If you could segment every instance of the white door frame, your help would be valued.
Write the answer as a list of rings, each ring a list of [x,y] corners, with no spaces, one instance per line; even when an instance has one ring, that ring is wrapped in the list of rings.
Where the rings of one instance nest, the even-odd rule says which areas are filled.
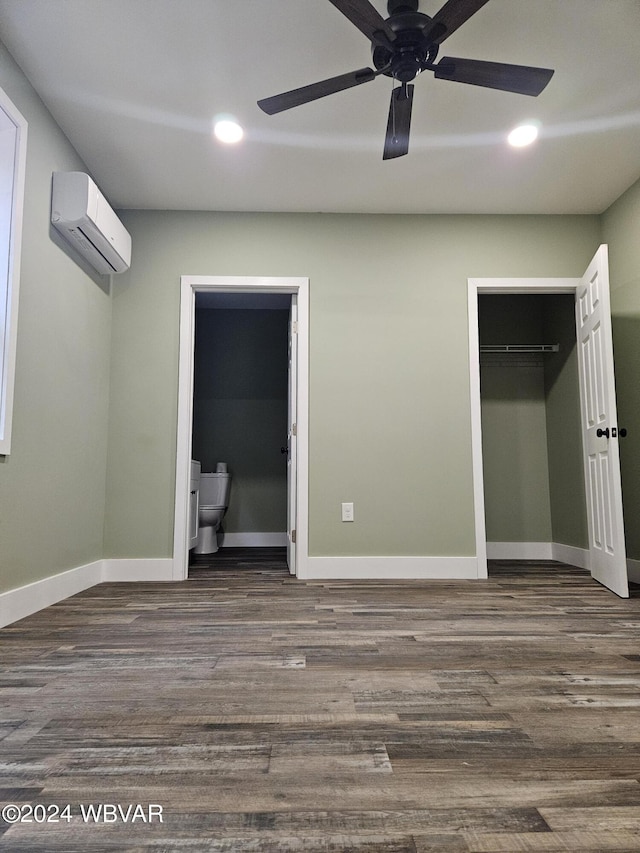
[[[188,575],[188,538],[189,482],[192,440],[193,388],[195,325],[195,297],[197,292],[293,294],[297,296],[298,326],[297,353],[297,425],[296,558],[295,575],[305,577],[308,554],[308,447],[309,307],[309,279],[300,277],[198,276],[182,275],[180,289],[180,331],[175,493],[174,542],[172,580],[185,580]]]
[[[581,282],[581,278],[469,278],[468,283],[468,295],[470,383],[472,450],[476,551],[478,567],[478,578],[488,578],[487,560],[482,441],[480,383],[480,362],[478,316],[478,297],[479,293],[492,294],[574,294]]]

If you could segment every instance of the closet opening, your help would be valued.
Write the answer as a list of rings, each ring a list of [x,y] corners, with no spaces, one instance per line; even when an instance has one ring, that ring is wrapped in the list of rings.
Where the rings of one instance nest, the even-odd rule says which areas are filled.
[[[568,562],[576,563],[576,555],[585,554],[589,547],[583,459],[575,318],[575,298],[573,294],[478,294],[478,321],[480,360],[480,391],[487,559],[492,560],[558,560],[558,542],[570,549]]]
[[[468,279],[468,294],[472,455],[477,577],[487,578],[487,552],[509,559],[550,559],[589,570],[593,579],[623,599],[629,596],[620,469],[619,443],[628,432],[617,420],[607,245],[602,243],[580,278],[550,278]],[[515,351],[506,344],[514,343],[521,356],[531,338],[501,339],[499,344],[494,334],[531,334],[530,323],[538,337],[533,348],[546,355],[541,367],[528,366],[540,376],[534,392],[531,377],[517,381],[498,374],[491,379],[484,369],[484,401],[493,400],[495,412],[485,412],[485,454],[483,448],[480,350],[479,299],[486,295],[514,296],[514,301],[504,301],[499,320],[483,320],[484,353],[501,348],[503,358]],[[486,506],[506,493],[514,506],[502,506],[503,522],[495,517],[487,537]],[[542,483],[542,493],[535,507],[539,524],[534,525],[529,484],[523,474],[530,469]],[[493,455],[504,468],[498,488],[483,485]],[[571,295],[575,305],[575,324],[569,332],[569,300],[518,301],[524,297],[541,297]],[[508,408],[508,385],[515,386],[516,407]],[[488,445],[495,424],[498,437],[492,452]],[[578,448],[582,449],[582,480],[578,475]],[[538,457],[531,457],[532,433],[537,443]],[[538,407],[544,394],[544,418]],[[513,310],[522,303],[525,316]],[[575,428],[580,410],[580,437]],[[503,462],[510,457],[507,475]],[[503,429],[503,420],[513,428]],[[500,328],[490,330],[494,321]]]

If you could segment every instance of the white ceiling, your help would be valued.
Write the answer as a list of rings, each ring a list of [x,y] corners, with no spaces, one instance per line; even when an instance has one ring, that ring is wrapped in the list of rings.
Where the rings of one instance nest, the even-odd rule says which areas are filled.
[[[0,36],[86,163],[89,171],[116,208],[417,213],[600,213],[640,176],[640,0],[492,0],[446,41],[439,54],[554,68],[555,76],[537,99],[436,79],[428,71],[416,80],[410,154],[384,163],[381,158],[391,86],[387,77],[271,117],[260,112],[256,100],[371,64],[369,41],[326,0],[0,0]],[[225,147],[211,138],[212,117],[221,112],[234,114],[247,130],[241,146]],[[542,136],[533,148],[517,151],[506,146],[505,133],[526,117],[542,121]],[[433,15],[445,0],[421,0],[421,11]],[[372,0],[386,18],[386,0]]]

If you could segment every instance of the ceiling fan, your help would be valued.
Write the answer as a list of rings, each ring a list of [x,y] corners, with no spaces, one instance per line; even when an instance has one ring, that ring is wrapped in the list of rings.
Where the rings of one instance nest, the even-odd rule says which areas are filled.
[[[258,106],[266,113],[271,115],[373,80],[383,74],[394,80],[383,154],[385,160],[399,157],[408,153],[414,85],[410,82],[422,71],[432,71],[437,78],[534,96],[540,95],[555,71],[549,69],[445,56],[435,62],[441,44],[489,0],[448,0],[433,18],[418,11],[420,0],[387,0],[389,17],[385,20],[368,0],[328,0],[371,41],[374,68],[367,67],[258,101]]]

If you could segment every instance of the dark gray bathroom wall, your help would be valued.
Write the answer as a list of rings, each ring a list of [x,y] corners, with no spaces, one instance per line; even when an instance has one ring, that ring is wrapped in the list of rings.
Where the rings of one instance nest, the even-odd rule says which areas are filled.
[[[196,312],[196,333],[194,377],[193,457],[201,462],[203,471],[213,471],[218,460],[226,462],[232,477],[229,506],[222,525],[225,533],[286,532],[286,456],[280,452],[287,436],[287,410],[288,310],[198,308]]]

